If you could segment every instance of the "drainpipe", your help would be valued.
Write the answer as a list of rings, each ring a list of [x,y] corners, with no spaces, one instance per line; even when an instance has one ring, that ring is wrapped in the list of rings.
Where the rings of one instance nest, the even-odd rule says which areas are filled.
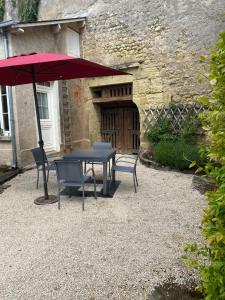
[[[12,88],[11,86],[7,86],[6,88],[7,96],[9,107],[10,126],[11,132],[12,153],[12,156],[11,167],[15,169],[17,168],[17,157],[16,144],[15,125],[14,113],[13,104]],[[4,57],[7,58],[9,57],[9,53],[8,36],[7,32],[5,31],[3,27],[1,31],[3,36],[3,41]]]

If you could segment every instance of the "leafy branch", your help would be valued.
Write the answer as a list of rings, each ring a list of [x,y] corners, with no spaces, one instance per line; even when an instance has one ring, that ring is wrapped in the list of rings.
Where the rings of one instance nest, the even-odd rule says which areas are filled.
[[[209,76],[210,83],[212,87],[212,91],[210,97],[202,97],[198,100],[210,109],[200,114],[200,118],[204,128],[207,133],[207,153],[208,161],[204,168],[205,173],[217,184],[217,189],[212,192],[208,192],[206,195],[208,199],[208,205],[204,212],[202,223],[202,233],[206,243],[205,245],[190,244],[184,246],[184,252],[186,253],[183,258],[187,265],[197,269],[202,279],[202,285],[198,288],[204,295],[206,300],[220,300],[225,299],[225,142],[225,53],[225,32],[220,34],[220,38],[216,45],[215,49],[211,52],[210,69],[211,72]]]

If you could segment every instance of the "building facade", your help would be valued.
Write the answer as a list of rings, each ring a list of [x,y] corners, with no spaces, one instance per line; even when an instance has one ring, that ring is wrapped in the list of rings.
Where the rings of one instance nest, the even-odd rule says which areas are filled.
[[[223,0],[208,0],[196,1],[192,0],[150,1],[143,0],[139,1],[75,0],[56,1],[43,0],[40,5],[39,14],[39,25],[47,20],[74,20],[74,24],[70,23],[51,23],[44,26],[37,26],[31,23],[24,26],[19,24],[12,26],[10,30],[15,31],[14,27],[24,29],[24,34],[10,33],[11,54],[17,54],[25,52],[58,52],[72,54],[76,52],[71,51],[77,42],[73,30],[79,34],[79,49],[81,57],[102,64],[120,69],[130,74],[125,76],[105,77],[84,80],[84,79],[39,86],[40,97],[43,97],[42,113],[45,118],[45,92],[50,93],[53,100],[58,92],[58,108],[55,112],[56,119],[51,119],[56,134],[47,133],[48,121],[42,121],[43,129],[46,133],[46,147],[55,151],[70,151],[79,147],[88,147],[93,142],[99,140],[111,141],[118,151],[125,153],[137,152],[140,142],[143,147],[148,147],[144,135],[144,127],[145,111],[150,107],[156,107],[174,102],[192,102],[199,96],[209,92],[209,86],[198,82],[199,74],[204,73],[204,64],[199,58],[213,48],[219,34],[224,28],[225,22],[224,18],[225,4]],[[29,150],[37,144],[36,131],[34,117],[33,102],[28,102],[31,95],[31,88],[13,87],[14,102],[24,104],[15,107],[17,150],[20,165],[25,165],[30,161]],[[11,142],[5,141],[4,147],[9,147]],[[50,145],[55,143],[59,145],[52,149]],[[26,121],[20,116],[29,116]],[[0,149],[4,149],[1,140]]]
[[[31,149],[38,146],[38,138],[34,103],[32,86],[29,84],[8,88],[1,86],[0,113],[0,125],[1,129],[0,142],[0,165],[4,164],[9,165],[22,167],[32,162]],[[62,53],[74,56],[80,56],[80,29],[83,25],[85,18],[71,18],[73,19],[30,23],[18,23],[14,21],[0,23],[2,30],[0,38],[1,42],[1,57],[12,56],[19,55],[25,53],[39,52],[56,53]],[[36,83],[42,131],[46,152],[63,152],[71,150],[70,125],[71,124],[69,90],[72,82],[68,83],[65,81],[55,82]]]

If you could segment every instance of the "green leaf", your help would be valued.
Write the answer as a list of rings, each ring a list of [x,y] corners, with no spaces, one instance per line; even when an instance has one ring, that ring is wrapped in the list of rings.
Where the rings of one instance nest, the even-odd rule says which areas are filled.
[[[201,59],[199,60],[203,62],[206,61],[206,57],[202,55],[200,55],[199,59]]]
[[[203,171],[205,169],[202,167],[198,167],[195,173],[199,173]]]
[[[198,98],[198,102],[199,102],[203,104],[208,104],[209,100],[209,98],[205,97],[200,97]]]
[[[190,165],[189,164],[189,168],[191,168],[195,166],[196,166],[196,161],[192,161]]]

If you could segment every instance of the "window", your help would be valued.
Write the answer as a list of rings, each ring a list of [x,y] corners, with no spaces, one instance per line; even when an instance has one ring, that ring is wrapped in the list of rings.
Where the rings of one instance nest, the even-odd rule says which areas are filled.
[[[5,86],[1,86],[0,89],[0,127],[2,130],[4,135],[9,135],[10,133],[9,115],[9,109],[8,102],[7,91]]]
[[[37,92],[38,101],[38,105],[39,111],[40,119],[44,120],[49,119],[49,115],[48,100],[48,96],[47,92]]]
[[[67,55],[72,56],[80,57],[80,48],[79,35],[80,34],[75,31],[69,28],[67,28],[66,37]]]
[[[48,81],[49,82],[43,82],[39,83],[38,81],[37,85],[40,86],[50,87],[51,85],[52,84]]]

